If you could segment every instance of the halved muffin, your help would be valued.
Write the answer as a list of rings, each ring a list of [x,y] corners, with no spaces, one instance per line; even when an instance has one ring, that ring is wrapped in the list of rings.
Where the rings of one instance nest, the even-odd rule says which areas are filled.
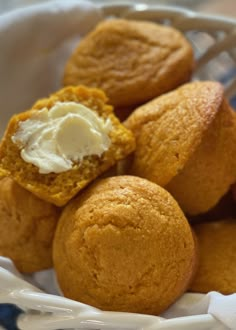
[[[92,180],[112,166],[119,160],[125,157],[134,150],[135,142],[132,133],[120,123],[113,113],[113,107],[108,105],[106,95],[100,90],[80,86],[76,87],[67,87],[53,94],[48,98],[40,100],[34,104],[31,110],[16,115],[11,118],[0,147],[0,171],[13,177],[15,181],[25,188],[44,200],[60,206],[65,204]]]

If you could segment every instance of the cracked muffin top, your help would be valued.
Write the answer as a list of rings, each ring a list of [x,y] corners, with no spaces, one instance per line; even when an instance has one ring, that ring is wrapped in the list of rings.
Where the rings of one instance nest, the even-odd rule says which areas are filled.
[[[169,193],[157,185],[145,179],[129,176],[116,176],[97,181],[81,195],[66,206],[59,221],[54,241],[53,252],[54,266],[56,271],[59,284],[65,296],[102,309],[153,314],[158,314],[164,310],[180,296],[187,288],[195,270],[196,251],[194,241],[190,227],[183,213],[177,203]]]
[[[73,85],[82,84],[94,87],[98,87],[105,91],[108,96],[111,103],[116,107],[120,108],[143,103],[161,94],[173,89],[183,83],[189,80],[193,69],[194,61],[192,48],[190,44],[181,33],[173,28],[149,22],[120,19],[114,19],[101,22],[94,30],[83,39],[68,61],[64,74],[64,85]]]

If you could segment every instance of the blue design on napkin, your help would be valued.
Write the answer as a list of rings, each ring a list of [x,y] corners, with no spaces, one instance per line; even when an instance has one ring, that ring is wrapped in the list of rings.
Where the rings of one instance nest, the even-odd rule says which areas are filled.
[[[0,326],[4,327],[7,330],[18,330],[18,327],[16,326],[16,322],[18,315],[22,312],[19,308],[14,305],[8,304],[0,304]]]

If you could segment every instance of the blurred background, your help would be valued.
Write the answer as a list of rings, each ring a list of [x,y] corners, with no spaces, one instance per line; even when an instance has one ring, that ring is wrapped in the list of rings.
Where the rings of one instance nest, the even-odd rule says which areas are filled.
[[[172,5],[180,6],[189,8],[197,11],[218,14],[227,16],[232,17],[236,17],[236,1],[234,0],[176,0],[132,0],[136,3],[138,2],[142,3]],[[0,0],[0,14],[8,11],[13,9],[37,3],[47,2],[51,0]],[[104,0],[101,2],[126,2],[121,0]],[[96,0],[91,0],[98,3],[102,1]]]

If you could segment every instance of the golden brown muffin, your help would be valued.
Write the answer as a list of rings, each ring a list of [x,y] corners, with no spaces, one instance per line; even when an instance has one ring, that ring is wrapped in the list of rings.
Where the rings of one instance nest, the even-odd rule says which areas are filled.
[[[52,242],[58,219],[61,211],[53,205],[43,201],[21,187],[10,178],[3,178],[0,182],[0,255],[11,258],[20,272],[27,273],[39,271],[48,268],[52,267]]]
[[[9,123],[0,148],[0,171],[5,171],[7,175],[10,173],[17,182],[26,189],[30,191],[40,198],[59,206],[63,205],[75,195],[91,181],[111,167],[119,160],[123,158],[133,151],[135,146],[135,142],[132,133],[121,124],[118,119],[114,116],[112,107],[106,103],[107,99],[104,93],[99,90],[80,86],[78,87],[67,87],[53,94],[48,99],[44,99],[37,101],[30,111],[13,116]],[[72,162],[72,168],[60,173],[40,173],[38,166],[26,161],[22,158],[21,153],[24,148],[20,143],[14,143],[13,138],[20,128],[19,125],[36,116],[37,112],[45,108],[48,114],[58,102],[62,103],[67,102],[71,102],[84,105],[101,118],[104,122],[109,120],[112,127],[108,134],[110,142],[109,148],[100,155],[88,155],[79,160]],[[38,145],[32,143],[32,148],[39,149]],[[73,138],[67,145],[75,145]],[[68,135],[63,139],[68,141]]]
[[[236,293],[236,239],[235,241],[236,233],[236,219],[230,219],[228,220],[199,224],[193,227],[198,239],[199,261],[198,270],[190,287],[190,291],[197,292],[206,293],[210,291],[218,291],[224,294]]]
[[[236,204],[234,200],[233,195],[231,190],[229,190],[220,200],[216,205],[216,206],[211,209],[207,212],[206,213],[188,217],[189,222],[193,224],[204,222],[209,222],[218,221],[222,219],[232,218],[236,218]]]
[[[194,60],[191,46],[182,34],[174,28],[143,21],[136,21],[121,19],[114,19],[101,22],[90,34],[88,34],[81,42],[70,58],[65,68],[64,79],[64,85],[73,85],[82,84],[103,89],[109,97],[111,104],[118,108],[136,105],[143,103],[180,85],[189,80],[193,69]]]
[[[232,110],[224,99],[223,88],[218,82],[195,82],[187,84],[174,91],[159,97],[135,110],[124,124],[136,135],[136,150],[134,154],[134,160],[129,173],[144,177],[166,188],[175,198],[186,213],[193,215],[205,212],[212,208],[227,191],[236,178],[236,121]]]
[[[99,180],[66,206],[59,221],[54,240],[53,249],[53,260],[59,284],[65,296],[99,308],[105,310],[158,314],[162,312],[180,296],[187,288],[195,268],[196,258],[195,244],[190,227],[177,203],[167,191],[153,183],[141,178],[129,176],[118,176]]]

